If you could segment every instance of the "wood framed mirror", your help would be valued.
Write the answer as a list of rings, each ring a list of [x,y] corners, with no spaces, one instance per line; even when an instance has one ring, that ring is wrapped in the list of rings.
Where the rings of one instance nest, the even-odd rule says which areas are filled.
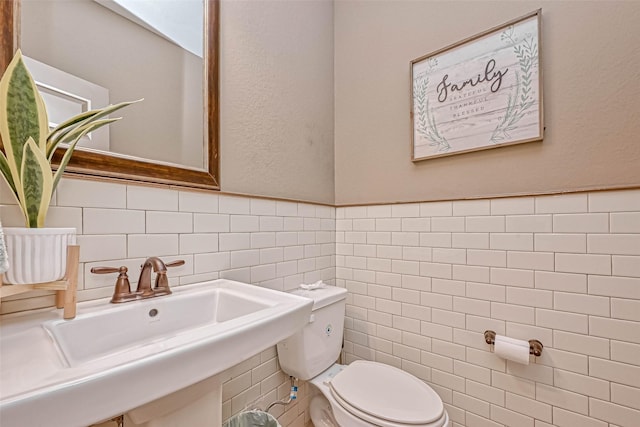
[[[220,189],[219,178],[218,140],[219,136],[219,109],[218,98],[219,90],[218,55],[219,43],[219,0],[204,0],[205,7],[204,62],[203,81],[205,110],[204,119],[204,138],[206,162],[204,168],[183,167],[175,164],[87,150],[76,150],[64,174],[71,176],[79,176],[102,177],[133,182],[146,182],[207,189]],[[2,25],[0,32],[0,71],[4,72],[19,45],[21,0],[1,0],[0,5],[0,21]],[[54,157],[54,163],[60,160],[65,150],[59,147]]]

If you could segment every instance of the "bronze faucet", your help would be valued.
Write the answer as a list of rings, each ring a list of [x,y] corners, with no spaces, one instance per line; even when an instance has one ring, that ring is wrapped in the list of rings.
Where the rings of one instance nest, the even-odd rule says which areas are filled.
[[[143,297],[150,297],[154,295],[154,290],[151,286],[151,269],[153,266],[153,271],[157,273],[156,286],[158,278],[163,275],[166,283],[166,265],[157,257],[150,257],[142,265],[136,292]],[[167,285],[165,293],[171,293]]]
[[[119,268],[107,267],[92,267],[91,272],[97,274],[113,273],[116,272],[120,273],[117,280],[113,296],[111,300],[112,303],[119,303],[149,298],[157,296],[168,295],[172,293],[169,286],[167,275],[167,268],[186,264],[184,260],[180,260],[165,264],[159,257],[149,257],[142,266],[137,288],[135,292],[131,292],[129,280],[127,274],[127,267],[123,266]],[[155,286],[151,288],[151,268],[156,274]]]

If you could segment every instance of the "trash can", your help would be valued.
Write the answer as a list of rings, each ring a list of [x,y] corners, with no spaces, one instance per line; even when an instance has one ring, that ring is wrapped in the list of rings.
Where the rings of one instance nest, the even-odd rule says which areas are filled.
[[[282,427],[277,420],[277,419],[267,412],[256,410],[242,412],[233,417],[223,424],[223,427]]]

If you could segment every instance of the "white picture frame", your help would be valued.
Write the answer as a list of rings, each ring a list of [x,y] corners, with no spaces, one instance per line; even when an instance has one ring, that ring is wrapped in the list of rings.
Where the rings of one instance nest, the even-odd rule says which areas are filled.
[[[439,50],[411,61],[411,142],[412,162],[509,145],[543,140],[542,72],[540,66],[540,27],[541,9]]]

